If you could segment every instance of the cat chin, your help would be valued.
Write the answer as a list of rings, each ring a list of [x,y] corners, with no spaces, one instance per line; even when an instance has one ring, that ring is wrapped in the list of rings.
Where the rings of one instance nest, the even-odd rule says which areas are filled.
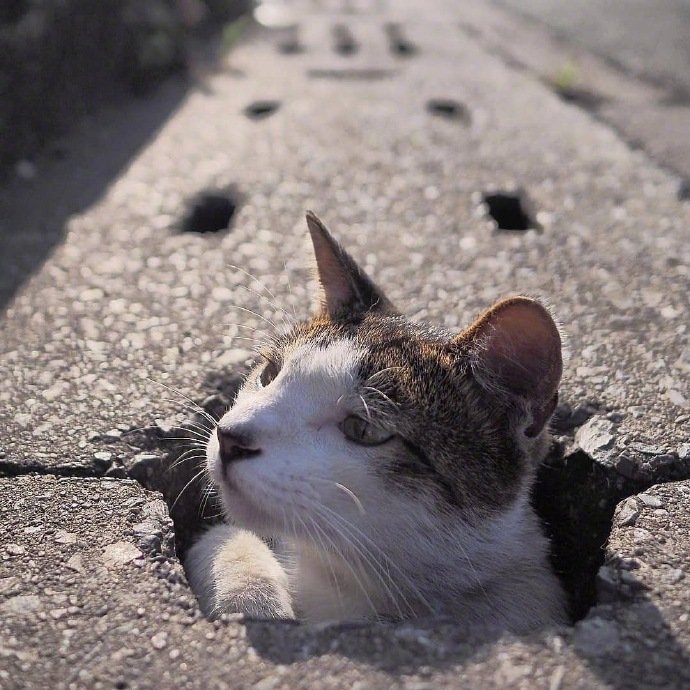
[[[275,536],[279,530],[278,525],[274,517],[250,498],[244,491],[240,491],[236,486],[225,481],[221,487],[221,495],[226,518],[235,525],[251,531],[260,536],[269,537]]]

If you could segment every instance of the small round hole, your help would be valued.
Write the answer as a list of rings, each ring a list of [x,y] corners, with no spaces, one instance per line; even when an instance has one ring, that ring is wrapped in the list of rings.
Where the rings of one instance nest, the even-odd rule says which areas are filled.
[[[213,233],[228,229],[237,207],[237,201],[230,194],[217,192],[206,192],[199,195],[191,202],[189,210],[182,224],[183,232]]]
[[[256,101],[247,106],[244,111],[245,114],[248,118],[257,120],[268,117],[277,111],[280,106],[280,102],[276,100],[264,100],[260,101]]]
[[[500,230],[524,231],[531,228],[538,229],[539,225],[530,212],[529,207],[530,205],[524,192],[518,191],[516,192],[503,192],[487,193],[483,195],[483,200],[487,207],[488,213],[495,222]]]
[[[451,99],[439,98],[437,99],[430,99],[427,103],[427,110],[434,115],[451,120],[457,120],[466,124],[470,123],[471,117],[467,108],[461,102]]]

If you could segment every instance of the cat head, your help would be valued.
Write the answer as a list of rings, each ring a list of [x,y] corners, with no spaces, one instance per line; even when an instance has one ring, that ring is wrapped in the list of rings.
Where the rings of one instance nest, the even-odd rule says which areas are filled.
[[[385,532],[428,529],[439,520],[462,521],[470,525],[507,510],[528,491],[535,463],[545,444],[545,428],[555,407],[562,364],[559,332],[547,310],[531,298],[516,296],[498,301],[459,334],[408,321],[337,242],[315,215],[308,213],[307,221],[313,245],[320,294],[313,318],[276,338],[242,386],[232,408],[222,417],[207,447],[208,468],[220,489],[227,511],[238,523],[265,535],[286,534],[316,542],[328,538],[323,523],[336,527],[342,519],[376,539]]]

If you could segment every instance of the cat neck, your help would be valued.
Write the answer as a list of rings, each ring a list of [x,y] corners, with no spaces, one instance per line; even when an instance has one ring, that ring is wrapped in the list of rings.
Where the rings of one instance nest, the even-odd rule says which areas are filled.
[[[546,542],[525,497],[521,497],[507,513],[477,529],[449,521],[447,525],[440,522],[431,539],[394,539],[394,529],[385,534],[378,531],[378,543],[389,545],[377,551],[367,547],[366,535],[360,534],[349,552],[339,553],[302,542],[291,544],[295,568],[295,599],[302,619],[313,623],[346,619],[381,620],[429,616],[439,612],[463,615],[468,619],[494,618],[500,624],[507,613],[494,610],[492,591],[498,586],[504,588],[517,578],[532,577],[537,585],[552,589],[546,564]]]

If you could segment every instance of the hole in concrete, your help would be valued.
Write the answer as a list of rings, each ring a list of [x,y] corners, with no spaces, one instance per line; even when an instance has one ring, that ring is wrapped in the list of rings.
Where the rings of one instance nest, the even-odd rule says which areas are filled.
[[[539,469],[532,495],[532,503],[551,541],[551,562],[566,589],[573,621],[580,620],[597,600],[597,574],[604,561],[606,542],[611,530],[612,518],[616,505],[625,498],[648,488],[649,484],[625,479],[613,469],[605,467],[580,450],[564,454],[563,449],[572,445],[573,433],[597,408],[587,403],[573,408],[561,404],[554,421],[554,431],[558,434],[548,457]],[[153,426],[145,430],[134,430],[127,438],[138,453],[126,461],[126,472],[148,489],[160,491],[168,504],[175,528],[177,554],[183,562],[186,550],[205,527],[221,519],[221,505],[214,493],[208,491],[209,486],[204,476],[196,476],[204,464],[204,438],[199,438],[200,428],[211,434],[213,426],[209,418],[218,419],[232,403],[244,378],[240,373],[224,373],[207,377],[205,385],[207,396],[195,407],[199,410],[191,416],[186,413],[173,420],[156,420]]]
[[[308,78],[323,79],[350,80],[378,80],[390,78],[396,73],[392,70],[372,68],[374,69],[311,69],[307,71]]]
[[[483,200],[487,207],[488,213],[497,224],[499,230],[524,231],[531,228],[538,229],[539,225],[531,212],[531,203],[522,189],[515,192],[503,192],[487,193],[483,194]]]
[[[205,527],[221,519],[221,505],[206,476],[201,470],[205,467],[205,442],[215,425],[212,421],[219,419],[232,403],[243,380],[243,375],[232,373],[207,378],[205,389],[208,394],[201,402],[192,404],[196,411],[191,415],[185,412],[168,419],[156,419],[153,424],[145,429],[136,429],[126,434],[126,440],[137,453],[125,461],[125,474],[140,482],[145,488],[161,492],[169,508],[175,526],[176,551],[182,562],[187,548]],[[186,400],[180,400],[180,408],[190,408]]]
[[[332,34],[334,42],[333,50],[339,54],[345,56],[350,56],[358,52],[359,48],[359,45],[348,27],[343,24],[335,24],[332,29]]]
[[[571,87],[552,85],[555,92],[563,101],[571,103],[590,111],[595,111],[602,107],[608,101],[605,97],[593,91],[584,88],[576,87]]]
[[[251,119],[257,120],[266,118],[276,112],[280,106],[280,102],[276,100],[263,100],[259,101],[256,101],[247,106],[244,110],[246,116]]]
[[[677,196],[680,201],[690,201],[690,178],[681,180],[678,189]]]
[[[410,57],[417,53],[417,47],[414,43],[407,39],[400,24],[392,23],[388,23],[383,27],[389,41],[389,50],[395,55],[401,57]]]
[[[199,194],[190,202],[188,212],[182,223],[183,232],[213,233],[228,229],[238,205],[236,194],[231,191],[207,191]]]
[[[304,52],[304,48],[300,42],[299,37],[299,30],[297,26],[293,26],[286,29],[284,37],[278,44],[278,51],[283,54],[290,55],[296,54]]]
[[[467,108],[460,102],[452,99],[438,98],[440,99],[430,99],[426,105],[427,109],[431,114],[451,120],[457,120],[469,125],[471,119],[470,113]]]
[[[298,54],[304,52],[304,49],[301,43],[296,39],[288,39],[278,44],[278,50],[281,54],[290,55]]]
[[[551,542],[551,556],[552,566],[561,579],[568,596],[572,619],[576,621],[582,618],[597,599],[597,573],[604,562],[606,542],[610,534],[615,507],[624,498],[648,488],[648,484],[627,480],[614,470],[605,468],[581,450],[565,455],[557,444],[539,470],[532,497],[532,503]]]

